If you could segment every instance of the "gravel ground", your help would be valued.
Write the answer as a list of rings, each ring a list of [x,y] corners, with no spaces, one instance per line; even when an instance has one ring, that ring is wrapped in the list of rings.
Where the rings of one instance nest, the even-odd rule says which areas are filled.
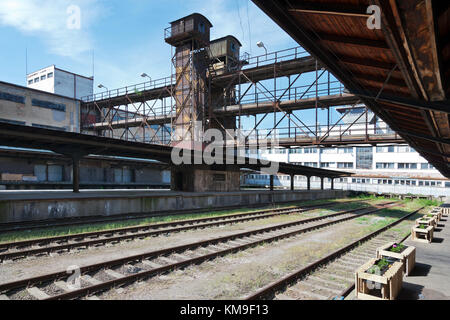
[[[121,293],[113,290],[98,296],[102,299],[138,300],[183,299],[203,300],[210,299],[239,299],[289,273],[318,259],[372,231],[382,222],[390,222],[394,219],[387,217],[383,218],[375,215],[369,215],[366,219],[349,221],[289,239],[280,241],[275,244],[268,244],[213,260],[196,266],[191,266],[183,270],[178,270],[163,276],[152,278],[138,285],[131,285],[124,287]],[[401,234],[406,234],[414,222],[410,220],[400,224],[395,229]]]
[[[14,261],[8,261],[0,265],[0,283],[4,283],[54,272],[65,270],[70,266],[83,266],[146,252],[208,239],[229,235],[234,233],[247,231],[321,215],[325,212],[330,213],[337,211],[329,210],[315,210],[307,213],[277,216],[271,218],[252,221],[231,225],[227,225],[211,228],[193,230],[150,238],[143,240],[138,240],[116,244],[107,244],[106,246],[92,247],[88,249],[80,248],[70,252],[54,253],[45,256],[35,257]]]

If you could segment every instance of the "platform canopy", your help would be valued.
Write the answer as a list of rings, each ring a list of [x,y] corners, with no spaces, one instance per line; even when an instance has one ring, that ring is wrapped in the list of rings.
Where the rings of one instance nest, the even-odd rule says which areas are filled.
[[[450,179],[450,123],[449,119],[450,107],[450,5],[449,1],[427,0],[333,0],[308,1],[296,0],[252,0],[257,5],[307,51],[315,57],[343,83],[350,92],[355,95],[384,121],[445,176]]]
[[[126,141],[117,139],[96,136],[77,133],[59,131],[34,127],[19,125],[0,123],[0,146],[27,148],[42,150],[48,150],[71,157],[78,159],[89,155],[110,156],[117,156],[144,159],[150,159],[155,160],[172,165],[172,151],[173,147],[153,144]],[[252,169],[258,171],[275,164],[279,167],[278,173],[334,178],[353,175],[351,173],[340,171],[335,171],[310,167],[284,163],[273,162],[269,164],[259,160],[255,164],[253,159],[246,157],[235,157],[233,163],[237,165],[232,166],[222,165],[215,165],[209,166],[201,156],[199,167],[204,167],[208,166],[208,169],[227,170],[235,167]],[[192,163],[195,163],[196,154],[192,150],[188,150],[192,155]],[[222,163],[227,163],[224,159]]]

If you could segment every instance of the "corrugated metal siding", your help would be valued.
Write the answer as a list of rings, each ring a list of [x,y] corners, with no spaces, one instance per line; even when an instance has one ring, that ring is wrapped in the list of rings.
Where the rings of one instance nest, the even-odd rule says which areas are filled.
[[[47,166],[45,165],[35,165],[34,168],[34,175],[37,177],[38,181],[47,181],[46,170]]]
[[[123,183],[131,183],[132,181],[132,170],[130,169],[123,169]]]
[[[49,165],[48,168],[48,181],[53,182],[58,182],[63,181],[63,167],[60,165]]]
[[[123,173],[122,169],[114,169],[114,182],[117,183],[122,183],[123,181]]]

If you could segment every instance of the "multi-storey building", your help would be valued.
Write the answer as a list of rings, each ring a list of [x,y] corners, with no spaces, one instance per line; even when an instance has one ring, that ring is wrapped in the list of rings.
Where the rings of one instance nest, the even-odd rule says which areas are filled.
[[[440,196],[450,196],[450,182],[412,148],[407,145],[398,145],[358,146],[343,146],[331,148],[309,147],[276,148],[260,151],[257,156],[254,150],[248,150],[247,155],[275,161],[281,161],[313,167],[345,171],[354,173],[353,177],[338,179],[335,183],[336,188],[380,193],[413,194]],[[252,186],[264,186],[269,185],[269,175],[249,174],[244,179],[244,184]],[[390,130],[384,123],[374,118],[373,114],[369,113],[368,121],[372,124],[370,130]],[[344,118],[343,125],[352,123],[363,109],[358,108]],[[290,187],[290,176],[278,176],[274,185]],[[296,176],[295,186],[306,189],[307,183],[305,177]],[[364,129],[365,124],[357,124],[352,128],[353,132],[348,134],[355,134]],[[312,187],[320,188],[320,180],[312,178]],[[324,184],[330,186],[329,181]]]
[[[57,68],[53,65],[27,75],[27,87],[30,88],[76,99],[81,99],[82,97],[92,95],[93,93],[94,77],[87,77]]]

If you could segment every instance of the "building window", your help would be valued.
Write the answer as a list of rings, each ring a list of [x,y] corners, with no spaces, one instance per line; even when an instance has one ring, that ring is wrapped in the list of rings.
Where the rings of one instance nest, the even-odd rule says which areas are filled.
[[[335,162],[321,162],[320,165],[321,168],[330,168],[335,167]]]
[[[338,162],[337,164],[337,168],[342,169],[353,169],[353,163],[351,162]]]
[[[398,163],[398,169],[407,169],[412,170],[417,169],[417,163]]]
[[[53,76],[53,72],[49,73],[48,72],[47,78],[52,78]]]
[[[291,149],[290,148],[289,153],[294,154],[298,154],[302,153],[302,149],[300,148],[293,148],[295,149]]]
[[[46,75],[42,75],[40,78],[41,81],[46,80]]]
[[[320,149],[320,153],[323,154],[334,154],[336,153],[336,149],[334,148],[322,148],[324,149]]]
[[[422,163],[421,165],[421,169],[424,170],[431,170],[435,169],[433,165],[428,163]]]
[[[199,24],[199,30],[201,33],[205,33],[205,25],[203,22]]]
[[[0,92],[0,100],[4,100],[18,103],[25,104],[25,97],[11,94],[9,93],[4,92]]]
[[[343,148],[339,148],[337,149],[339,154],[349,154],[353,153],[353,148],[351,147],[347,147]]]
[[[401,153],[408,153],[415,152],[415,150],[409,146],[399,146],[398,148],[398,152]]]
[[[385,146],[381,147],[377,147],[376,150],[377,153],[394,153],[395,151],[395,147],[393,146]]]
[[[305,161],[304,166],[313,167],[318,167],[318,166],[317,162],[306,162]]]
[[[28,80],[28,84],[30,85],[33,84],[33,80]]]
[[[373,165],[373,151],[372,147],[357,147],[356,150],[356,168],[359,169],[371,169]]]
[[[34,81],[34,83],[38,83],[39,82],[39,78],[35,78]]]
[[[317,148],[304,148],[304,153],[307,154],[317,153],[318,152]]]
[[[393,163],[376,163],[376,169],[393,169],[395,168],[395,164]]]

